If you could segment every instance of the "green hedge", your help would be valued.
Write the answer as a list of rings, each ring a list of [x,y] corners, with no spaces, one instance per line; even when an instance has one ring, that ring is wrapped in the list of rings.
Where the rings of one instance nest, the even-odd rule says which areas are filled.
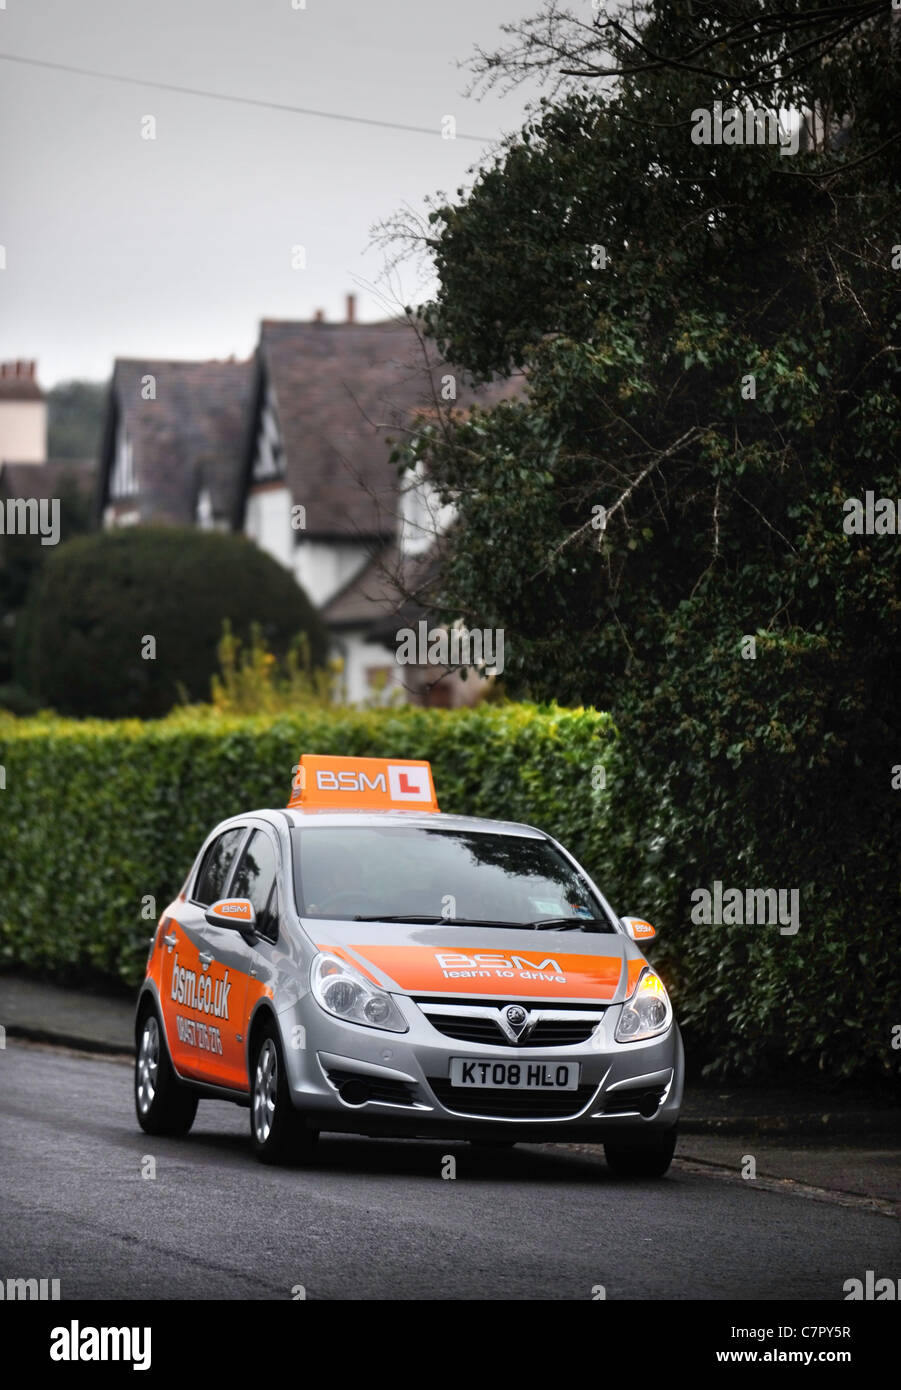
[[[818,912],[805,914],[797,936],[782,936],[775,927],[700,926],[690,922],[689,894],[714,876],[702,856],[726,807],[658,796],[656,814],[643,819],[631,801],[644,749],[635,756],[604,713],[528,704],[485,704],[473,710],[315,710],[297,716],[229,718],[204,710],[183,710],[155,723],[0,718],[0,761],[6,784],[0,797],[0,964],[53,972],[67,980],[103,977],[133,986],[140,977],[156,913],[142,905],[150,896],[158,913],[176,894],[203,838],[219,820],[256,807],[286,805],[293,766],[302,752],[428,758],[442,810],[530,822],[559,837],[596,878],[618,911],[645,914],[662,932],[650,950],[675,998],[692,1069],[743,1077],[785,1076],[787,1066],[832,1079],[889,1077],[899,1055],[891,1046],[900,988],[898,951],[884,914],[853,910],[854,893],[842,904],[801,877],[765,877],[765,867],[737,860],[717,876],[739,884],[800,883]],[[886,863],[887,883],[898,865]]]
[[[608,717],[595,711],[494,704],[458,711],[403,709],[386,711],[319,710],[297,716],[229,718],[191,709],[158,721],[76,721],[42,718],[0,721],[0,764],[5,770],[5,790],[0,790],[0,963],[76,974],[87,971],[134,985],[140,977],[155,916],[143,900],[152,896],[158,913],[178,891],[205,835],[222,818],[258,807],[286,806],[293,767],[302,752],[430,759],[442,810],[532,822],[561,838],[589,869],[603,867],[603,792],[593,788],[592,767],[608,761],[614,734]]]

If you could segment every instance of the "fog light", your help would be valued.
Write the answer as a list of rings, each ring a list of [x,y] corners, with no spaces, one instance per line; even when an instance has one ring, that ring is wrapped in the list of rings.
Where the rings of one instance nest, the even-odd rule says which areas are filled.
[[[369,1099],[370,1091],[366,1082],[357,1078],[352,1078],[342,1083],[339,1089],[339,1095],[346,1104],[357,1106],[363,1104]]]

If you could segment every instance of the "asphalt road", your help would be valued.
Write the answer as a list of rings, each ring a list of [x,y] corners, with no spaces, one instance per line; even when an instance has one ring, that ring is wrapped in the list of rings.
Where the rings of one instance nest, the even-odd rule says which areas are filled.
[[[461,1144],[323,1137],[313,1166],[283,1170],[262,1168],[249,1155],[247,1111],[202,1101],[192,1134],[185,1140],[151,1140],[138,1129],[133,1115],[130,1066],[55,1049],[11,1044],[0,1055],[0,1278],[59,1278],[62,1298],[292,1299],[303,1289],[309,1299],[515,1299],[590,1300],[602,1284],[608,1299],[842,1299],[845,1279],[898,1271],[900,1223],[880,1213],[764,1187],[677,1160],[666,1179],[631,1183],[614,1179],[599,1156],[548,1146],[486,1152]],[[456,1179],[441,1178],[446,1155],[456,1158]]]

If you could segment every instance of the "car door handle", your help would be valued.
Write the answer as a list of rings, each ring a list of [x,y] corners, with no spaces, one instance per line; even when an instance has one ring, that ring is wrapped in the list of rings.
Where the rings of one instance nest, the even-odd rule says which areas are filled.
[[[199,959],[205,970],[210,965],[213,959],[212,953],[199,952]]]
[[[164,941],[170,948],[177,944],[177,936],[174,931],[163,937]]]

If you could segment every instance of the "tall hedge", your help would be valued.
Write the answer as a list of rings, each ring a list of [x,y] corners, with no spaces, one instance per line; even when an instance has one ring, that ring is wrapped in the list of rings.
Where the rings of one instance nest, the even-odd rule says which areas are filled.
[[[640,769],[640,753],[617,735],[609,717],[594,710],[500,703],[457,711],[321,709],[289,717],[228,718],[190,709],[151,723],[0,718],[0,965],[51,970],[70,980],[93,974],[134,984],[140,976],[155,916],[177,892],[203,838],[219,820],[257,807],[286,805],[293,766],[302,752],[424,758],[432,762],[440,807],[447,811],[525,821],[556,834],[593,874],[618,911],[647,914],[661,932],[648,950],[675,997],[690,1065],[743,1077],[783,1076],[790,1065],[834,1077],[889,1077],[898,1064],[890,1044],[901,990],[900,956],[885,916],[855,910],[851,884],[844,914],[825,896],[814,920],[804,917],[797,936],[782,935],[776,926],[706,926],[693,924],[686,898],[699,883],[693,858],[725,808],[661,798],[654,824],[636,834],[628,796]]]
[[[0,762],[7,782],[0,796],[0,962],[67,973],[91,971],[132,984],[139,979],[156,914],[176,895],[204,837],[221,819],[256,808],[286,806],[293,768],[302,752],[430,759],[442,810],[532,822],[560,836],[590,866],[603,869],[602,793],[593,789],[592,769],[609,755],[613,733],[608,717],[595,711],[564,711],[552,707],[487,705],[471,710],[319,710],[291,717],[225,718],[194,710],[177,712],[163,721],[80,722],[51,719],[0,720]]]

